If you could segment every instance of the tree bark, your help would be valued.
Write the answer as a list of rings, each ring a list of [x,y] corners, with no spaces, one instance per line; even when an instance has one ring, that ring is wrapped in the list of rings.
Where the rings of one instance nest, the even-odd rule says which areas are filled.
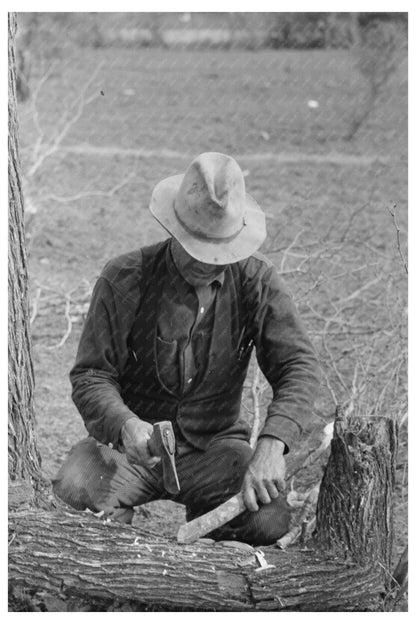
[[[277,567],[256,573],[258,563],[254,555],[246,566],[249,553],[217,545],[205,545],[199,542],[189,545],[179,545],[173,540],[168,540],[116,523],[106,523],[87,513],[32,511],[13,514],[14,526],[14,539],[10,552],[10,581],[13,586],[22,586],[29,590],[40,590],[67,596],[89,597],[93,601],[105,599],[110,602],[115,599],[180,610],[222,610],[229,611],[252,610],[315,611],[352,610],[377,607],[383,586],[379,571],[371,566],[363,567],[344,561],[343,558],[313,550],[298,550],[280,551],[272,547],[263,548],[268,563]]]
[[[397,424],[392,419],[378,418],[363,419],[352,416],[347,420],[340,411],[335,421],[331,453],[321,485],[317,509],[317,520],[316,543],[321,547],[335,551],[343,551],[355,561],[364,565],[372,561],[385,572],[387,581],[391,567],[391,561],[393,534],[393,520],[392,503],[394,488],[395,462],[397,447]]]
[[[362,421],[351,419],[351,423],[338,414],[331,454],[318,501],[316,538],[305,548],[294,547],[282,552],[270,546],[263,549],[267,562],[276,567],[257,572],[258,563],[254,556],[217,545],[207,545],[200,542],[184,546],[142,530],[96,519],[92,514],[84,512],[17,511],[11,514],[10,582],[30,590],[57,592],[62,596],[87,596],[92,600],[124,600],[176,610],[223,610],[332,611],[383,610],[383,595],[387,592],[386,569],[390,556],[391,534],[390,498],[393,482],[396,430],[389,419]]]
[[[18,128],[16,108],[16,68],[14,43],[16,30],[16,15],[10,12],[8,22],[8,41],[9,63],[8,86],[9,93],[8,108],[8,131],[9,219],[8,278],[8,311],[9,315],[8,336],[9,363],[8,376],[9,423],[8,438],[9,478],[13,483],[13,492],[17,492],[19,482],[25,491],[24,497],[29,495],[30,490],[40,477],[40,457],[36,443],[34,423],[33,398],[34,383],[29,326],[27,261],[24,231],[24,213],[18,141]]]

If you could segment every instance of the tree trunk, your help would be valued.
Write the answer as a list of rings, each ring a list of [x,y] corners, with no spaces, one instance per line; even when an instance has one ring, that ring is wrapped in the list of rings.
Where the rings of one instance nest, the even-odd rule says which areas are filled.
[[[9,368],[8,373],[9,421],[8,442],[9,478],[13,483],[12,493],[18,493],[20,484],[24,490],[23,497],[30,496],[30,491],[40,478],[40,457],[37,449],[34,426],[33,397],[34,384],[29,326],[27,262],[24,231],[23,200],[18,142],[18,129],[16,107],[16,68],[14,42],[16,30],[16,15],[10,12],[8,21],[9,47],[9,66],[8,87],[9,91],[8,112],[8,150],[9,196],[9,234],[8,267],[9,322],[8,331]]]
[[[177,610],[263,610],[312,611],[381,610],[387,589],[384,566],[389,560],[391,535],[390,502],[393,484],[395,440],[396,430],[388,419],[364,422],[352,419],[351,426],[338,414],[331,454],[318,503],[318,526],[316,539],[305,548],[293,547],[284,552],[270,546],[263,549],[267,562],[276,567],[257,572],[258,563],[253,555],[217,545],[207,545],[200,542],[184,546],[142,530],[96,519],[92,514],[84,512],[19,511],[12,514],[9,580],[14,584],[28,589],[59,592],[61,596],[88,596],[92,601],[117,599]]]

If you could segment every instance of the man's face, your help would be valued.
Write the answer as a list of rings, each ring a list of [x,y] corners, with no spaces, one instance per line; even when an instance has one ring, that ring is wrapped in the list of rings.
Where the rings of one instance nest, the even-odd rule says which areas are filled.
[[[178,270],[186,281],[194,286],[204,286],[210,283],[219,275],[223,272],[227,265],[216,265],[204,263],[199,261],[194,258],[180,245],[176,239],[172,239],[172,243],[171,247],[173,259]]]

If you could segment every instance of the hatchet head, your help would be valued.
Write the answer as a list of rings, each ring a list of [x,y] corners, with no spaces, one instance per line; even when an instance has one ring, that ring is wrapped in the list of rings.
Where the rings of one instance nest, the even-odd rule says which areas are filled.
[[[176,469],[175,460],[176,443],[171,421],[161,421],[153,425],[153,431],[148,443],[149,450],[152,455],[161,457],[164,485],[166,491],[172,494],[176,494],[180,491],[180,487]]]

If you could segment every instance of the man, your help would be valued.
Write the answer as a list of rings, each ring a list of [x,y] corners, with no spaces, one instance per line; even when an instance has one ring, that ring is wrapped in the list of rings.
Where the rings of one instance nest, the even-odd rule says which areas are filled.
[[[295,443],[310,412],[317,383],[315,356],[288,291],[271,263],[257,251],[266,236],[265,215],[253,199],[247,194],[241,169],[231,157],[217,153],[204,153],[193,161],[184,175],[177,175],[161,181],[153,191],[150,210],[171,236],[168,240],[115,258],[107,264],[96,284],[71,377],[74,401],[91,436],[74,446],[54,482],[54,492],[74,508],[101,511],[122,522],[132,522],[133,507],[156,499],[170,498],[186,505],[188,520],[217,506],[242,489],[247,511],[212,535],[217,539],[235,539],[257,544],[271,543],[287,531],[290,514],[283,492],[285,485],[285,455]],[[243,385],[253,346],[260,366],[273,390],[273,398],[254,453],[248,445],[249,429],[239,416]],[[164,491],[160,458],[151,456],[148,445],[153,423],[163,420],[172,421],[177,441],[176,463],[181,490],[175,497]]]

